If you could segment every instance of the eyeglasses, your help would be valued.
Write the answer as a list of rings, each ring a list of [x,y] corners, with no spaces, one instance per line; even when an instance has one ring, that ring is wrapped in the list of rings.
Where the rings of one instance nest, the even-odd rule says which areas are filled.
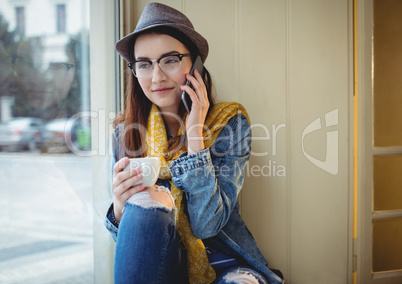
[[[75,64],[73,64],[62,62],[50,62],[46,67],[40,62],[35,61],[33,58],[21,57],[16,57],[13,61],[14,68],[16,73],[21,76],[31,76],[39,72],[48,73],[55,77],[60,78],[66,76],[71,69],[75,68]]]
[[[169,55],[165,55],[158,59],[150,60],[140,60],[128,63],[128,67],[132,70],[133,73],[137,78],[142,79],[149,77],[154,69],[153,64],[155,62],[159,63],[160,68],[164,73],[168,74],[172,74],[177,73],[181,66],[181,62],[184,57],[190,56],[190,54],[173,54]]]

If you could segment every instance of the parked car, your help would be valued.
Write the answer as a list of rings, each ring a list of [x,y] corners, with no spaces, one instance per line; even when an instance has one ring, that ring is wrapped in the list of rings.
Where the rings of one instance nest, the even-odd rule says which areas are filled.
[[[8,151],[17,151],[26,150],[33,151],[39,148],[43,140],[44,123],[41,119],[28,117],[18,117],[7,121],[0,124],[0,149]]]
[[[42,152],[57,153],[62,153],[73,152],[78,149],[78,150],[82,150],[86,149],[88,142],[90,145],[90,137],[86,137],[90,135],[89,131],[85,131],[80,119],[58,118],[48,122],[45,126],[43,143],[42,144]]]

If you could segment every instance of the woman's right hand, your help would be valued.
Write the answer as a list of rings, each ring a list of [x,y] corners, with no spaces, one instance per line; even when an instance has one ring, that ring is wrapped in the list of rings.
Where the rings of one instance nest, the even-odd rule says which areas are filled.
[[[124,169],[129,163],[129,158],[125,157],[117,162],[113,167],[113,180],[112,185],[114,192],[114,206],[113,204],[115,218],[117,222],[120,222],[121,217],[123,213],[122,212],[126,202],[132,195],[145,189],[145,184],[143,183],[133,186],[132,185],[141,180],[143,176],[140,168],[132,168],[128,170],[124,171]]]

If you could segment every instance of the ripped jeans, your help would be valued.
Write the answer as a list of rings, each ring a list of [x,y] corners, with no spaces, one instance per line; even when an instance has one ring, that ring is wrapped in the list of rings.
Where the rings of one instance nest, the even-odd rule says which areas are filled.
[[[119,231],[116,244],[114,274],[114,284],[148,283],[146,284],[158,283],[175,284],[188,283],[186,259],[186,254],[180,244],[180,239],[175,224],[174,210],[166,207],[151,199],[148,194],[140,195],[135,199],[131,199],[126,203],[125,210],[119,225]],[[257,272],[247,267],[236,267],[238,266],[216,271],[217,279],[212,283],[217,284],[234,283],[243,284],[267,284],[266,280]]]
[[[268,283],[263,276],[254,270],[248,267],[242,266],[234,266],[220,271],[216,271],[217,275],[217,279],[212,283],[217,284],[266,284]]]

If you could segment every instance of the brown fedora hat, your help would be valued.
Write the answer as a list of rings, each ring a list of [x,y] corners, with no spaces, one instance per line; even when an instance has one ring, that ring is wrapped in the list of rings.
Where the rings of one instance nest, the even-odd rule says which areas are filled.
[[[208,54],[209,48],[207,40],[195,30],[189,19],[181,12],[169,6],[159,3],[148,3],[145,7],[134,31],[121,39],[116,44],[116,50],[126,61],[130,62],[132,59],[133,51],[130,45],[141,32],[158,27],[170,27],[182,33],[198,48],[198,52],[204,63]]]

